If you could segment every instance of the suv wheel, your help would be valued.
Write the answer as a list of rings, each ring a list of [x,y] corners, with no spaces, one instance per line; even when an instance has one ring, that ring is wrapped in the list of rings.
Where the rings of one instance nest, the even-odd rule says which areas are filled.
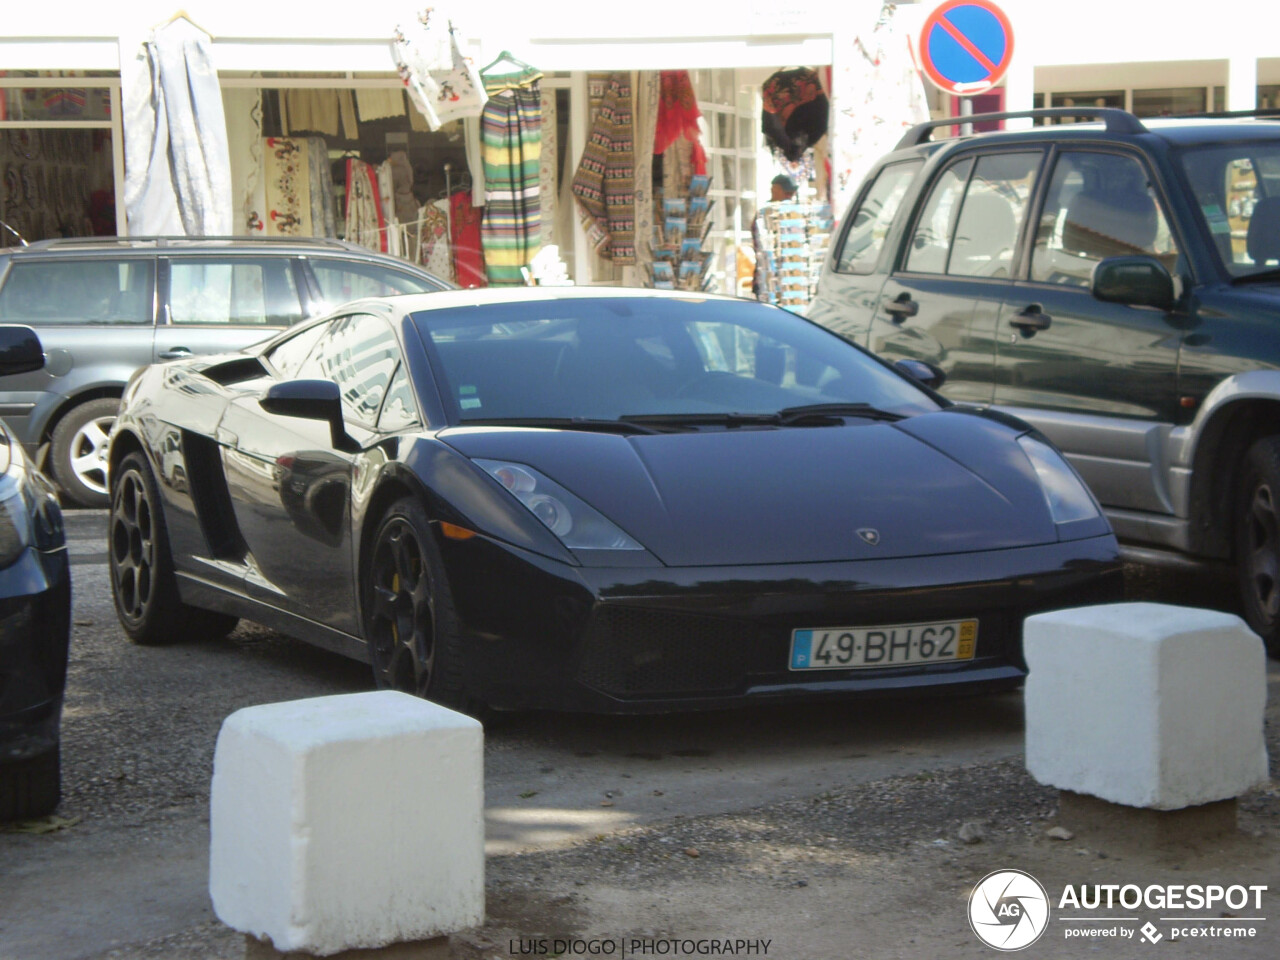
[[[68,501],[77,506],[102,508],[108,506],[107,456],[108,450],[107,438],[118,412],[119,400],[115,398],[102,398],[83,403],[66,413],[56,426],[51,437],[50,470]]]
[[[1244,616],[1250,627],[1262,637],[1269,653],[1274,657],[1280,657],[1280,436],[1271,436],[1255,442],[1246,455],[1242,480],[1237,499],[1235,542],[1241,600]]]

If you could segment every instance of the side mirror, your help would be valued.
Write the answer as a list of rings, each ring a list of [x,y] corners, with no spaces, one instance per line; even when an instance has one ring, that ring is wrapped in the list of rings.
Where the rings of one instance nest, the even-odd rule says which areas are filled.
[[[343,419],[339,386],[334,381],[320,379],[280,381],[270,386],[258,404],[269,414],[327,422],[330,426],[331,440],[334,449],[352,453],[359,447],[346,432]]]
[[[915,359],[903,359],[895,362],[894,366],[896,370],[932,389],[937,390],[942,386],[946,379],[946,373],[940,368],[926,361]]]
[[[30,327],[18,325],[0,325],[0,376],[14,375],[42,369],[45,365],[45,357],[42,345],[34,330]]]
[[[1098,300],[1136,306],[1149,306],[1171,311],[1175,304],[1174,284],[1170,273],[1161,262],[1150,256],[1120,256],[1103,259],[1094,268],[1092,280],[1092,293]]]

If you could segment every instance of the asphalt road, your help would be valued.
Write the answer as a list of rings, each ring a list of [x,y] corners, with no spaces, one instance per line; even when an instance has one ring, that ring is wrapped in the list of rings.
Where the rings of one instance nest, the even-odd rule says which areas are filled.
[[[106,577],[105,510],[68,513],[74,588],[74,638],[64,729],[64,800],[58,811],[60,829],[46,833],[0,832],[0,960],[68,960],[104,956],[212,923],[207,893],[208,793],[214,744],[221,721],[232,711],[253,704],[372,689],[369,668],[246,623],[226,641],[141,649],[126,641],[115,620]],[[852,706],[774,708],[650,718],[581,718],[548,714],[518,714],[486,731],[487,838],[490,853],[548,849],[644,822],[730,811],[913,772],[1018,755],[1022,742],[1021,695],[1017,694],[921,702],[879,701]],[[1230,586],[1214,578],[1130,568],[1132,597],[1231,609]],[[381,814],[371,791],[370,817]]]

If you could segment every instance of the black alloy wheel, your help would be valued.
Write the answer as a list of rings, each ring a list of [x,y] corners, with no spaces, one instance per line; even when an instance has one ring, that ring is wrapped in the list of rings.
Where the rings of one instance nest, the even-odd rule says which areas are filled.
[[[1236,557],[1241,601],[1245,618],[1251,628],[1261,636],[1270,654],[1280,658],[1280,437],[1268,437],[1256,442],[1247,453],[1237,504],[1236,537]]]
[[[111,496],[108,523],[108,561],[114,602],[120,623],[129,637],[139,644],[158,645],[183,640],[215,639],[227,635],[239,620],[227,614],[190,607],[180,601],[160,499],[148,461],[138,452],[125,457],[111,476]]]
[[[423,506],[414,498],[404,498],[392,506],[379,527],[370,558],[364,594],[367,636],[376,683],[380,688],[397,690],[460,709],[466,706],[456,632],[457,624],[438,548]]]

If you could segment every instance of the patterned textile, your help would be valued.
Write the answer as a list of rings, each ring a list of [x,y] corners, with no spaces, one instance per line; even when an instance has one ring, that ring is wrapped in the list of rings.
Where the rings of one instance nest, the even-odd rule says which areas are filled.
[[[448,200],[441,200],[428,204],[419,210],[419,263],[435,276],[454,282],[455,276],[449,232]]]
[[[346,165],[345,239],[377,251],[387,252],[387,232],[382,210],[382,204],[375,171],[371,165],[354,158],[348,158]]]
[[[474,63],[462,54],[451,22],[433,15],[433,8],[428,7],[407,27],[396,26],[392,50],[412,105],[426,118],[431,129],[436,130],[449,121],[480,115],[487,97]]]
[[[527,266],[540,247],[541,94],[536,82],[491,94],[481,118],[486,197],[483,221],[483,252],[489,284],[524,284],[521,268]]]
[[[455,282],[464,287],[482,287],[487,285],[481,239],[481,226],[484,208],[473,207],[469,191],[457,191],[450,197],[452,231],[451,240],[453,250]]]
[[[661,90],[653,153],[664,154],[671,145],[682,137],[693,145],[691,156],[694,174],[706,174],[706,153],[701,145],[698,121],[702,115],[698,107],[688,72],[683,70],[661,72]]]
[[[307,138],[311,224],[312,236],[336,238],[336,202],[334,196],[334,186],[326,141],[320,137]]]
[[[400,243],[400,232],[395,229],[396,223],[394,204],[394,178],[392,165],[389,159],[376,167],[376,183],[378,191],[382,221],[382,250],[396,256],[402,255]]]
[[[634,132],[630,73],[615,73],[610,77],[609,86],[574,178],[572,189],[581,209],[583,224],[590,242],[600,256],[610,258],[617,265],[635,264],[635,193]]]
[[[660,107],[661,79],[657,71],[645,71],[638,75],[636,96],[635,187],[635,222],[636,254],[634,275],[628,276],[624,271],[624,284],[630,286],[640,286],[648,283],[644,267],[652,261],[654,210],[653,163],[658,113]]]
[[[303,139],[267,138],[265,156],[265,176],[267,215],[265,220],[266,236],[312,236],[312,230],[308,142]]]
[[[262,136],[263,104],[262,90],[232,88],[223,90],[224,111],[226,116],[231,168],[231,182],[234,190],[233,219],[236,234],[265,234],[264,216],[266,209],[264,174],[265,152],[265,141]]]
[[[544,247],[556,244],[555,227],[556,216],[559,154],[557,140],[556,90],[546,90],[541,93],[542,133],[540,164],[540,243]]]
[[[808,67],[774,72],[762,86],[762,129],[769,147],[783,154],[790,163],[799,162],[805,152],[825,136],[828,128],[829,102],[817,73]]]
[[[869,22],[864,8],[849,5],[837,9],[833,33],[834,49],[849,52],[838,59],[832,73],[831,95],[832,207],[841,217],[876,159],[893,149],[906,128],[930,118],[922,79],[914,63],[909,33],[897,25],[892,10],[884,21]]]

